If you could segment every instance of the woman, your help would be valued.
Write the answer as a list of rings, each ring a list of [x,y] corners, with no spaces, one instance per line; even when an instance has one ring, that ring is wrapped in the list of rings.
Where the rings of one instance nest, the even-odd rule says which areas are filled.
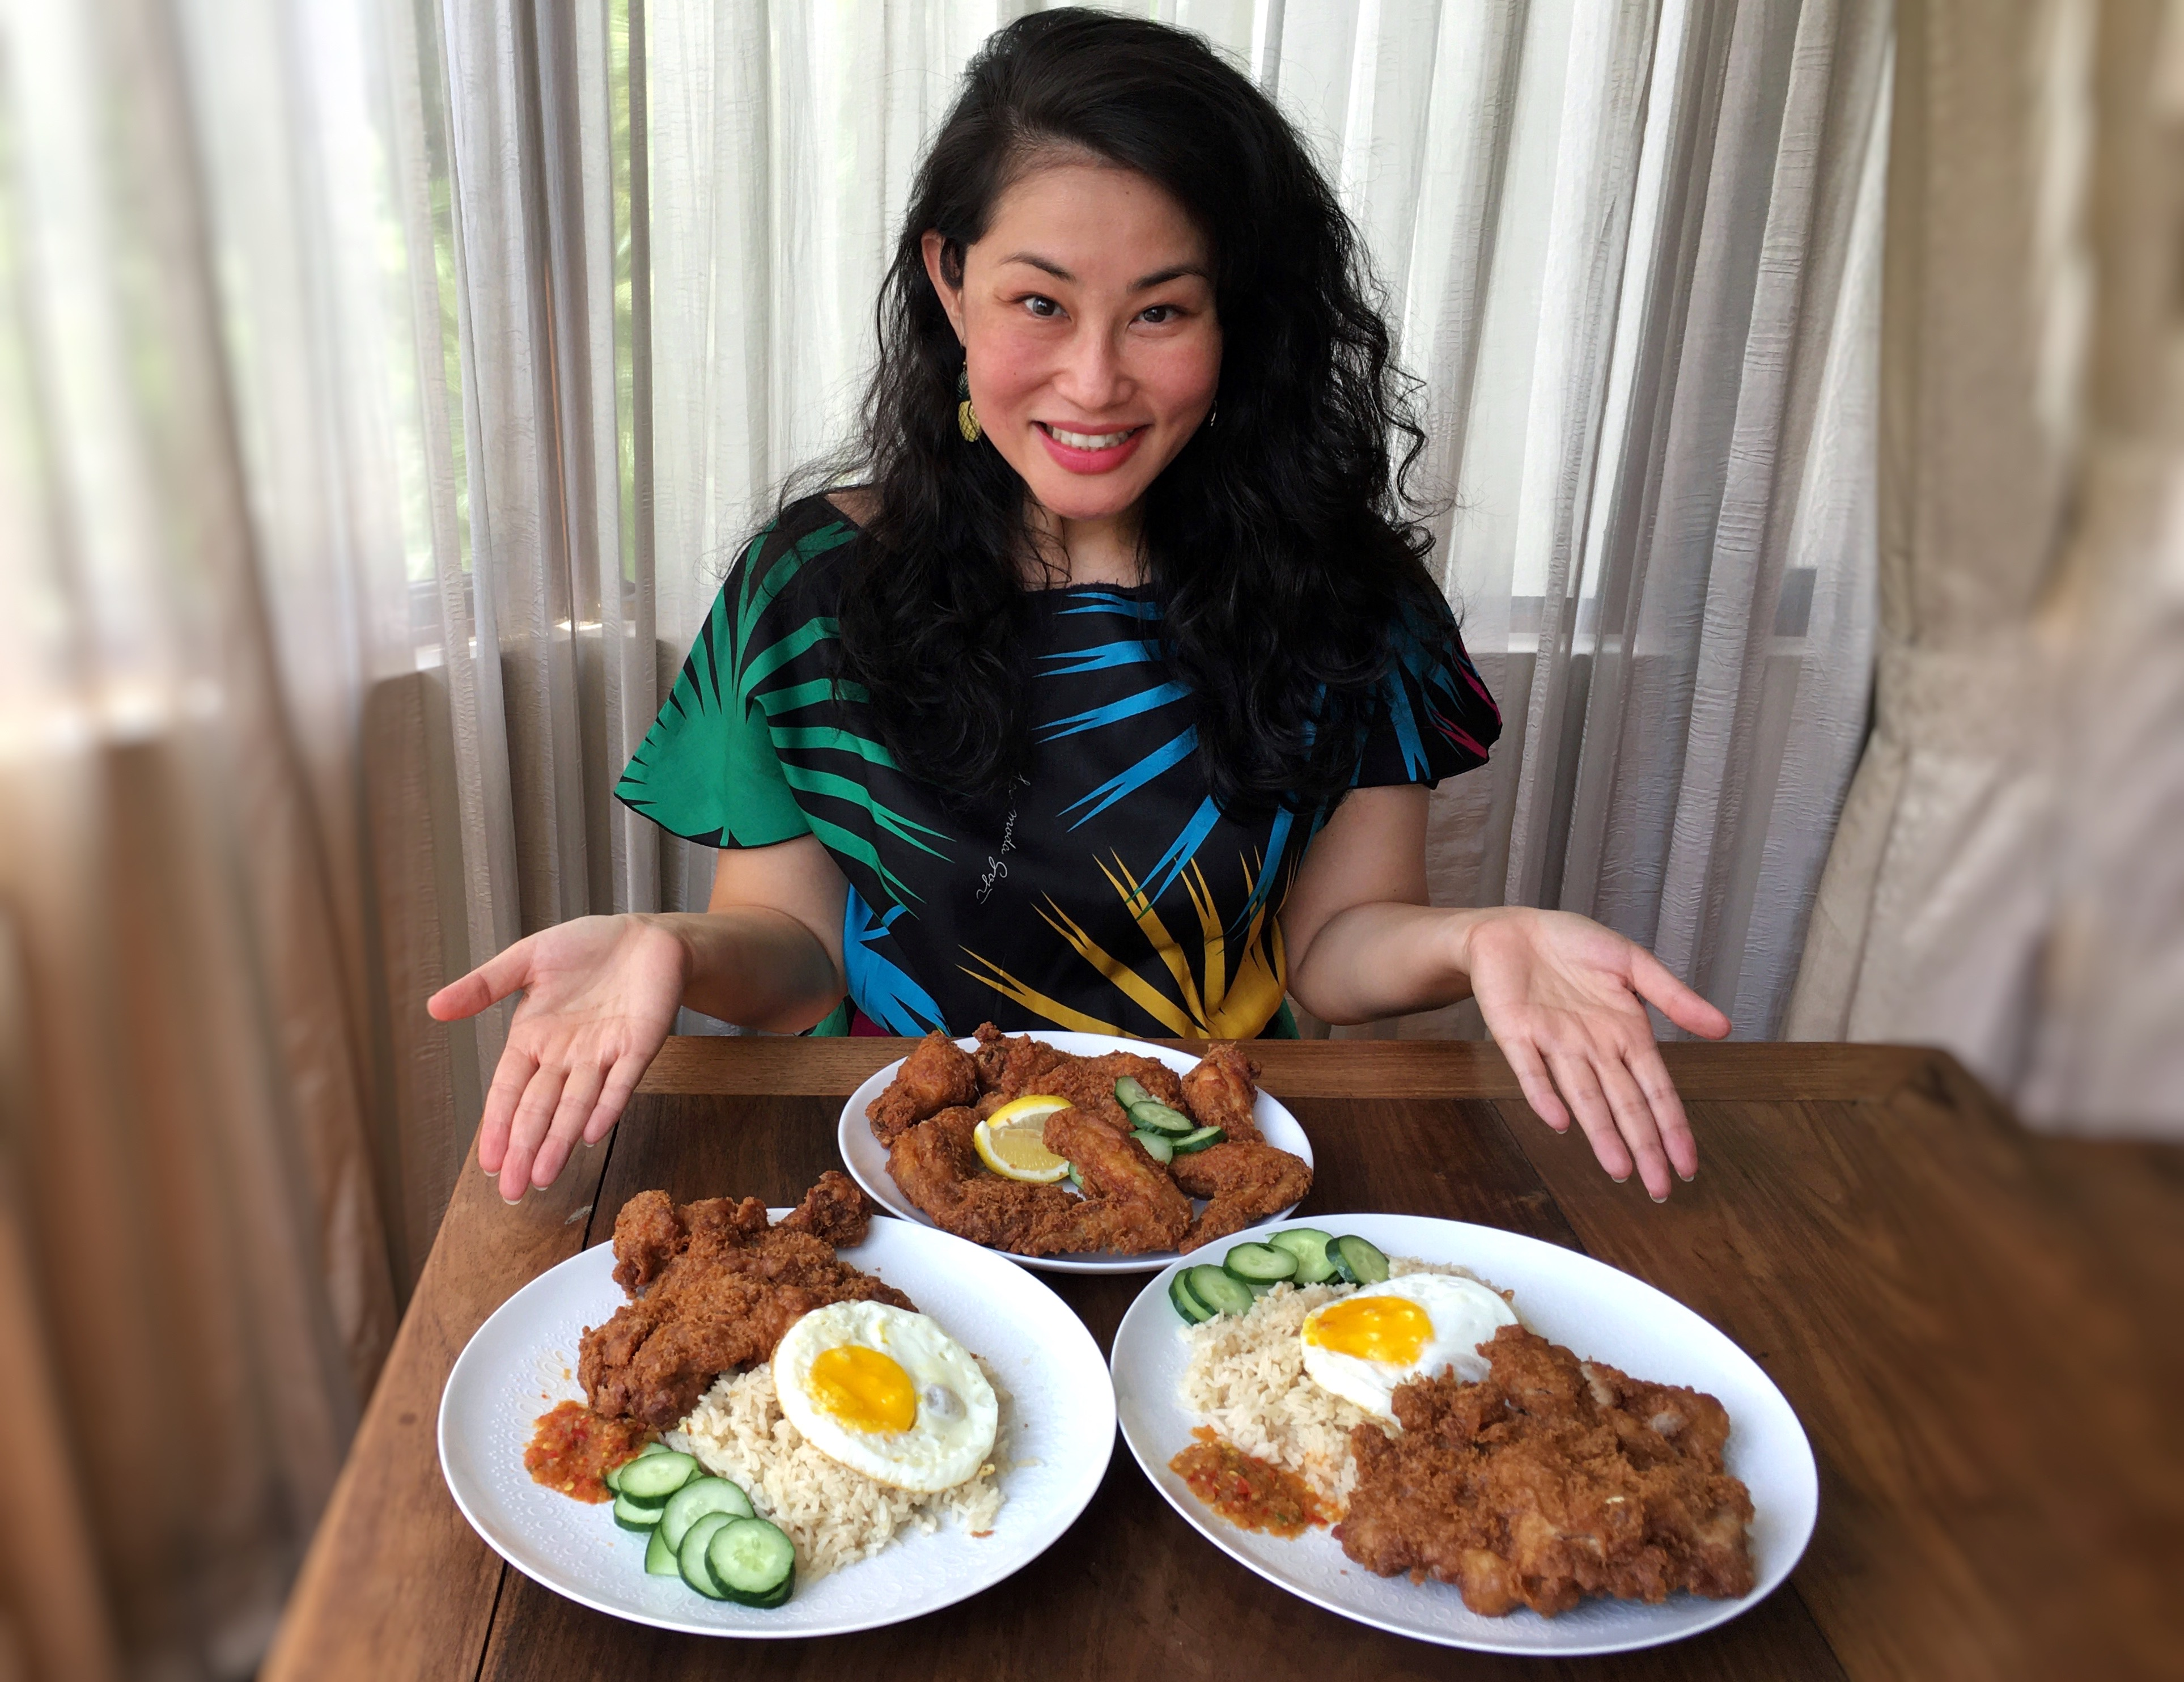
[[[1409,516],[1401,480],[1422,440],[1362,281],[1353,231],[1292,131],[1251,84],[1189,34],[1103,14],[1063,11],[1028,16],[989,41],[922,168],[881,303],[881,361],[867,403],[860,487],[789,502],[732,571],[669,701],[616,792],[673,832],[722,849],[705,913],[586,917],[530,936],[432,999],[432,1014],[453,1021],[522,991],[482,1122],[480,1161],[512,1200],[610,1129],[682,1005],[766,1030],[1056,1028],[1187,1036],[1291,1032],[1284,992],[1331,1022],[1384,1019],[1474,996],[1537,1113],[1560,1131],[1575,1117],[1611,1176],[1638,1172],[1657,1201],[1696,1170],[1696,1149],[1641,1000],[1697,1034],[1725,1034],[1728,1022],[1640,948],[1583,917],[1522,908],[1429,909],[1423,858],[1429,788],[1482,762],[1500,723],[1424,560],[1430,538]]]

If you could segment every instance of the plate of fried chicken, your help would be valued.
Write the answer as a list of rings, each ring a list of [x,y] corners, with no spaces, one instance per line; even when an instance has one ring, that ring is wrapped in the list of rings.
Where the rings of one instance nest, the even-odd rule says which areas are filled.
[[[1440,1645],[1501,1653],[1568,1657],[1638,1649],[1696,1635],[1756,1605],[1788,1577],[1814,1532],[1819,1497],[1815,1457],[1791,1406],[1759,1365],[1708,1321],[1640,1279],[1575,1251],[1492,1228],[1416,1217],[1318,1214],[1317,1227],[1366,1239],[1399,1276],[1380,1286],[1313,1285],[1318,1296],[1389,1307],[1412,1269],[1460,1270],[1504,1298],[1517,1317],[1479,1345],[1472,1378],[1447,1368],[1397,1378],[1385,1409],[1356,1404],[1338,1413],[1314,1388],[1312,1349],[1284,1357],[1273,1341],[1328,1345],[1305,1295],[1282,1283],[1240,1316],[1186,1325],[1173,1304],[1172,1273],[1150,1279],[1117,1328],[1111,1360],[1122,1434],[1150,1479],[1186,1521],[1239,1562],[1299,1597],[1368,1625]],[[1287,1461],[1321,1492],[1321,1520],[1290,1536],[1240,1528],[1193,1491],[1184,1451],[1209,1440],[1228,1444],[1267,1478]],[[1290,1223],[1270,1223],[1239,1236],[1263,1242]],[[1297,1419],[1326,1420],[1318,1434],[1298,1429]]]
[[[1134,1039],[1065,1032],[1006,1035],[988,1022],[969,1039],[931,1033],[905,1058],[881,1070],[852,1094],[841,1115],[838,1147],[855,1181],[889,1212],[1008,1253],[1028,1266],[1055,1271],[1112,1273],[1155,1271],[1204,1245],[1293,1209],[1311,1189],[1311,1145],[1292,1113],[1256,1086],[1256,1067],[1236,1044],[1214,1044],[1201,1057]],[[1083,1185],[1024,1184],[990,1172],[972,1147],[978,1123],[1009,1103],[1037,1094],[1067,1100],[1045,1122],[1045,1148],[1073,1165]],[[1217,1142],[1160,1163],[1137,1141],[1115,1086],[1133,1080],[1154,1100],[1221,1134]]]
[[[1004,1579],[1058,1540],[1095,1495],[1114,1441],[1112,1398],[1100,1352],[1078,1317],[1034,1275],[943,1233],[880,1216],[844,1174],[829,1170],[794,1208],[769,1208],[758,1198],[714,1197],[678,1206],[662,1191],[641,1192],[622,1206],[612,1243],[594,1245],[534,1278],[486,1320],[455,1362],[442,1397],[437,1437],[443,1475],[460,1511],[491,1547],[536,1582],[588,1607],[634,1622],[694,1634],[760,1639],[835,1635],[921,1617]],[[867,1557],[809,1573],[800,1534],[794,1595],[770,1608],[702,1597],[679,1577],[647,1570],[647,1536],[617,1523],[616,1508],[549,1484],[526,1464],[526,1441],[549,1412],[582,1406],[602,1427],[639,1435],[661,1431],[677,1446],[737,1369],[761,1373],[786,1334],[810,1315],[839,1303],[883,1304],[927,1317],[962,1339],[1002,1398],[1001,1425],[988,1467],[1002,1496],[994,1518],[969,1531],[939,1509],[908,1518]],[[871,1490],[844,1500],[838,1523],[870,1525]],[[749,1483],[763,1516],[800,1525]]]

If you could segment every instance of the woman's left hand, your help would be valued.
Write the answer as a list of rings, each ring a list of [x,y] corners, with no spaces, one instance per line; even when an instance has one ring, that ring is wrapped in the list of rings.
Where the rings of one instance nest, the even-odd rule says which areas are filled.
[[[1567,1131],[1574,1111],[1603,1168],[1619,1182],[1636,1168],[1654,1201],[1667,1199],[1671,1167],[1686,1181],[1697,1171],[1697,1151],[1688,1122],[1655,1042],[1644,1004],[1649,1001],[1680,1028],[1706,1039],[1720,1039],[1730,1030],[1727,1016],[1678,979],[1647,950],[1590,919],[1568,913],[1513,907],[1468,914],[1462,961],[1486,1027],[1511,1063],[1530,1106],[1555,1131]]]

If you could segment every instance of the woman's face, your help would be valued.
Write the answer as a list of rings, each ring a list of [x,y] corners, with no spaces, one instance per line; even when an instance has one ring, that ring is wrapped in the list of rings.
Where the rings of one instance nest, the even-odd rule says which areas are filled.
[[[939,235],[928,231],[923,242],[927,268],[965,348],[971,398],[985,436],[1022,478],[1039,503],[1065,521],[1106,520],[1127,512],[1204,422],[1215,400],[1222,349],[1206,241],[1179,205],[1150,179],[1116,166],[1061,162],[1028,171],[998,198],[986,235],[966,250],[961,288],[950,288],[941,271]]]

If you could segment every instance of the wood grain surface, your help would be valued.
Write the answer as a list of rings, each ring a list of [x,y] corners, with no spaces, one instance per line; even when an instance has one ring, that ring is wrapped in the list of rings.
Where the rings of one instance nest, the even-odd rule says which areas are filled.
[[[503,1568],[461,1521],[441,1481],[432,1439],[440,1387],[469,1334],[521,1283],[611,1230],[612,1211],[633,1192],[660,1186],[679,1200],[733,1192],[787,1203],[833,1165],[840,1095],[905,1048],[902,1042],[676,1041],[609,1146],[580,1156],[560,1186],[509,1209],[481,1173],[465,1175],[295,1594],[265,1679],[757,1676],[1412,1677],[1998,1677],[2172,1675],[2184,1634],[2170,1594],[2184,1547],[2184,1458],[2170,1423],[2182,1243],[2118,1234],[2184,1213],[2184,1152],[2116,1152],[2028,1139],[1944,1056],[1890,1047],[1669,1047],[1702,1144],[1702,1172],[1662,1207],[1602,1176],[1579,1139],[1554,1136],[1531,1117],[1490,1048],[1420,1042],[1334,1042],[1254,1048],[1313,1141],[1319,1175],[1304,1214],[1373,1209],[1483,1222],[1588,1250],[1685,1300],[1753,1353],[1797,1408],[1822,1466],[1820,1529],[1790,1585],[1716,1632],[1651,1652],[1556,1663],[1451,1652],[1367,1629],[1288,1596],[1205,1545],[1155,1492],[1120,1443],[1099,1495],[1061,1542],[1006,1583],[932,1617],[858,1637],[739,1644],[660,1633],[586,1611]],[[1138,1279],[1047,1276],[1106,1348]]]

